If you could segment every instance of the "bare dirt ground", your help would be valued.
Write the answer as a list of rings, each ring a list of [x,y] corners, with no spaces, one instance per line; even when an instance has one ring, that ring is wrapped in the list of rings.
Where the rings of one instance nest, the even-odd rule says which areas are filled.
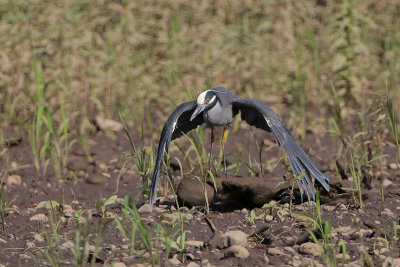
[[[4,266],[53,265],[40,248],[57,243],[49,241],[53,227],[52,214],[47,208],[37,208],[38,203],[52,199],[61,204],[54,215],[58,222],[57,229],[60,247],[56,248],[61,253],[64,265],[86,265],[74,256],[74,247],[82,242],[78,240],[77,229],[81,229],[78,235],[91,245],[98,248],[93,264],[97,265],[132,266],[151,264],[151,257],[139,248],[132,253],[130,239],[123,236],[114,223],[105,224],[114,216],[122,216],[123,199],[125,195],[131,196],[138,208],[143,202],[141,176],[131,160],[127,160],[123,153],[132,150],[123,132],[106,135],[102,130],[89,137],[90,161],[80,146],[73,146],[68,165],[71,177],[61,183],[53,178],[51,168],[41,173],[36,172],[27,153],[28,145],[24,136],[20,143],[7,147],[8,159],[13,169],[7,170],[1,191],[3,201],[7,201],[3,214],[4,235],[0,236],[0,263]],[[200,241],[194,244],[188,243],[183,252],[172,248],[167,255],[164,250],[159,251],[161,265],[260,266],[321,266],[327,264],[326,256],[314,242],[305,228],[307,220],[300,214],[316,219],[316,206],[314,202],[289,205],[282,195],[269,202],[269,207],[255,207],[238,199],[227,204],[216,202],[209,212],[181,207],[184,217],[183,226],[186,232],[186,240]],[[379,184],[377,178],[370,189],[362,188],[363,208],[356,200],[353,183],[330,168],[335,157],[335,146],[329,142],[329,134],[318,136],[310,132],[301,145],[312,150],[312,160],[331,177],[331,195],[321,191],[322,221],[329,221],[332,227],[330,235],[336,261],[347,266],[397,266],[400,255],[398,234],[400,207],[400,170],[389,160],[380,177]],[[149,212],[139,208],[140,217],[148,229],[154,229],[154,223],[159,222],[171,233],[177,230],[177,205],[171,196],[161,199],[160,205]],[[217,233],[238,230],[248,234],[244,250],[250,252],[248,256],[229,256],[227,245],[215,236],[207,223],[207,217],[214,226]],[[107,216],[103,216],[98,201],[102,198],[106,199],[117,194],[119,201],[105,207]],[[242,136],[232,132],[226,149],[235,151]],[[282,181],[282,168],[277,166],[277,174],[266,174],[263,179],[277,182]],[[73,214],[80,210],[93,215],[88,225],[84,215],[77,217]],[[99,225],[106,224],[100,244],[96,244]],[[248,184],[252,184],[256,177],[240,177]],[[276,147],[265,154],[265,158],[278,152],[280,148]],[[269,138],[267,134],[257,131],[256,138]],[[391,155],[394,149],[388,145],[384,150]],[[314,231],[319,239],[323,238],[318,231]],[[88,227],[86,235],[81,225]],[[174,176],[179,176],[179,171],[173,171]],[[380,191],[383,182],[383,197]]]

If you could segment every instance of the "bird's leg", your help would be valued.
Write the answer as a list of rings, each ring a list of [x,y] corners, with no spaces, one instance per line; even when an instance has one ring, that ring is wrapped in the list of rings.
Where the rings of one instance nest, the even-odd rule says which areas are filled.
[[[217,177],[218,175],[218,173],[216,168],[213,164],[213,160],[212,153],[213,147],[215,140],[214,129],[215,128],[211,127],[211,145],[209,155],[209,169],[210,173],[212,171],[212,167],[214,167],[214,170]]]
[[[228,178],[228,176],[226,164],[226,159],[224,147],[225,142],[226,138],[227,128],[224,127],[223,130],[223,135],[221,141],[221,145],[223,153],[223,156],[224,170],[226,178]]]

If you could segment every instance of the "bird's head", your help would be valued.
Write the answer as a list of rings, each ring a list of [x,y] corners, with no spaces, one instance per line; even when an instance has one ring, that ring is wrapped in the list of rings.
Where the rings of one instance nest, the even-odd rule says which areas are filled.
[[[214,91],[210,90],[206,90],[198,95],[197,100],[197,105],[190,119],[191,122],[197,115],[198,115],[202,112],[211,109],[217,102],[217,97]]]

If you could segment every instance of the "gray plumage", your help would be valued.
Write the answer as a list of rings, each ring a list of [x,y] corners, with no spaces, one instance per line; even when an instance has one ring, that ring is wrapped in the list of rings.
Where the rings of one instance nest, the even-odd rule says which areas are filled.
[[[329,192],[329,177],[322,173],[309,158],[295,140],[280,118],[268,105],[257,99],[242,98],[232,93],[223,87],[218,87],[211,90],[207,90],[199,95],[196,101],[187,102],[180,105],[175,109],[168,119],[163,128],[160,139],[155,167],[153,172],[152,181],[150,189],[149,202],[152,207],[156,198],[158,181],[163,155],[168,152],[168,148],[171,141],[196,128],[204,123],[211,127],[216,126],[222,126],[227,127],[238,113],[241,112],[241,119],[245,121],[250,125],[272,133],[277,143],[284,148],[288,156],[292,169],[296,176],[304,173],[303,178],[297,181],[299,187],[304,189],[309,201],[311,198],[315,201],[315,193],[311,175]]]

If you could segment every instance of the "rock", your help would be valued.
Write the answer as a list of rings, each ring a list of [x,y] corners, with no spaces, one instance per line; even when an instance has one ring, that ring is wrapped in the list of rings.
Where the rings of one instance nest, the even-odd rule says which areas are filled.
[[[381,216],[384,217],[394,219],[396,218],[395,214],[390,210],[387,208],[386,208],[381,212]]]
[[[194,262],[191,262],[187,264],[186,267],[200,267],[200,265]]]
[[[296,251],[291,247],[288,246],[284,247],[283,251],[284,249],[284,253],[285,252],[292,254],[296,254]]]
[[[203,241],[191,240],[187,240],[189,241],[185,241],[185,246],[192,247],[196,249],[199,249],[203,247],[204,243]]]
[[[98,115],[95,117],[95,121],[98,127],[103,131],[111,131],[118,132],[122,130],[123,128],[123,127],[122,123],[119,122],[114,120],[103,118],[102,116]]]
[[[225,258],[234,257],[242,259],[247,259],[249,256],[249,251],[244,247],[240,245],[233,245],[231,246],[225,250],[224,256]]]
[[[82,157],[77,157],[72,159],[68,162],[67,167],[68,169],[74,171],[86,171],[86,170],[90,164],[90,162],[86,159],[88,158]]]
[[[181,261],[176,258],[171,258],[170,260],[169,258],[169,263],[175,266],[176,265],[181,265]]]
[[[9,175],[6,180],[6,184],[8,187],[19,186],[21,185],[21,176],[17,175]]]
[[[400,258],[397,258],[387,257],[384,261],[382,265],[382,267],[396,267],[400,266]]]
[[[184,205],[189,207],[198,206],[205,206],[206,204],[204,189],[203,183],[196,178],[183,178],[177,189],[177,194],[179,199]],[[213,187],[208,184],[205,184],[205,188],[207,191],[207,196],[209,204],[213,203],[215,195]]]
[[[382,182],[382,186],[386,188],[387,187],[393,184],[393,182],[386,178],[384,178]]]
[[[311,258],[308,258],[304,257],[301,262],[301,266],[308,266],[323,267],[323,265],[317,261]],[[354,265],[357,266],[361,266],[359,265]]]
[[[67,241],[61,244],[61,248],[66,249],[70,249],[74,247],[75,245],[73,241]]]
[[[108,183],[108,179],[102,175],[96,174],[91,174],[87,177],[86,181],[87,183],[92,184],[97,184],[99,185]]]
[[[267,250],[267,254],[271,255],[272,256],[286,256],[287,254],[285,252],[278,248],[270,247]]]
[[[265,222],[269,223],[270,222],[273,220],[273,216],[268,214],[268,215],[265,216]]]
[[[245,233],[241,231],[235,230],[237,231],[229,231],[224,234],[223,240],[223,244],[225,247],[229,247],[235,245],[239,245],[245,247],[247,247],[247,241],[248,235]]]
[[[114,267],[126,267],[126,264],[122,262],[116,262],[111,265]]]
[[[146,203],[144,204],[138,209],[138,213],[141,214],[151,213],[152,212],[152,208],[151,208],[150,204]]]
[[[218,195],[223,202],[232,201],[232,200],[240,202],[250,206],[261,206],[266,203],[270,201],[282,190],[289,188],[291,186],[287,183],[280,183],[271,179],[259,178],[255,177],[243,178],[231,177],[228,179],[223,179],[221,183],[222,187],[222,190],[220,190]]]
[[[333,230],[332,232],[334,232],[334,231],[338,233],[339,234],[343,234],[341,233],[347,232],[351,230],[351,226],[341,226],[343,227],[339,227]]]
[[[26,248],[29,249],[35,248],[36,246],[34,242],[28,241],[26,244]]]
[[[396,163],[393,162],[389,164],[389,168],[392,169],[400,169],[400,165],[399,165]]]
[[[311,242],[307,242],[302,244],[299,246],[299,253],[303,254],[316,256],[321,255],[320,247],[316,244]]]
[[[45,222],[43,223],[48,222],[48,217],[46,215],[42,214],[37,214],[33,216],[30,218],[30,222],[31,221]]]
[[[338,261],[339,261],[343,260],[343,256],[345,261],[351,260],[350,259],[350,258],[349,254],[345,254],[345,255],[341,253],[337,253],[339,254],[335,254],[337,255],[335,256]]]
[[[20,260],[30,260],[31,258],[32,257],[26,254],[20,254],[19,257]]]

